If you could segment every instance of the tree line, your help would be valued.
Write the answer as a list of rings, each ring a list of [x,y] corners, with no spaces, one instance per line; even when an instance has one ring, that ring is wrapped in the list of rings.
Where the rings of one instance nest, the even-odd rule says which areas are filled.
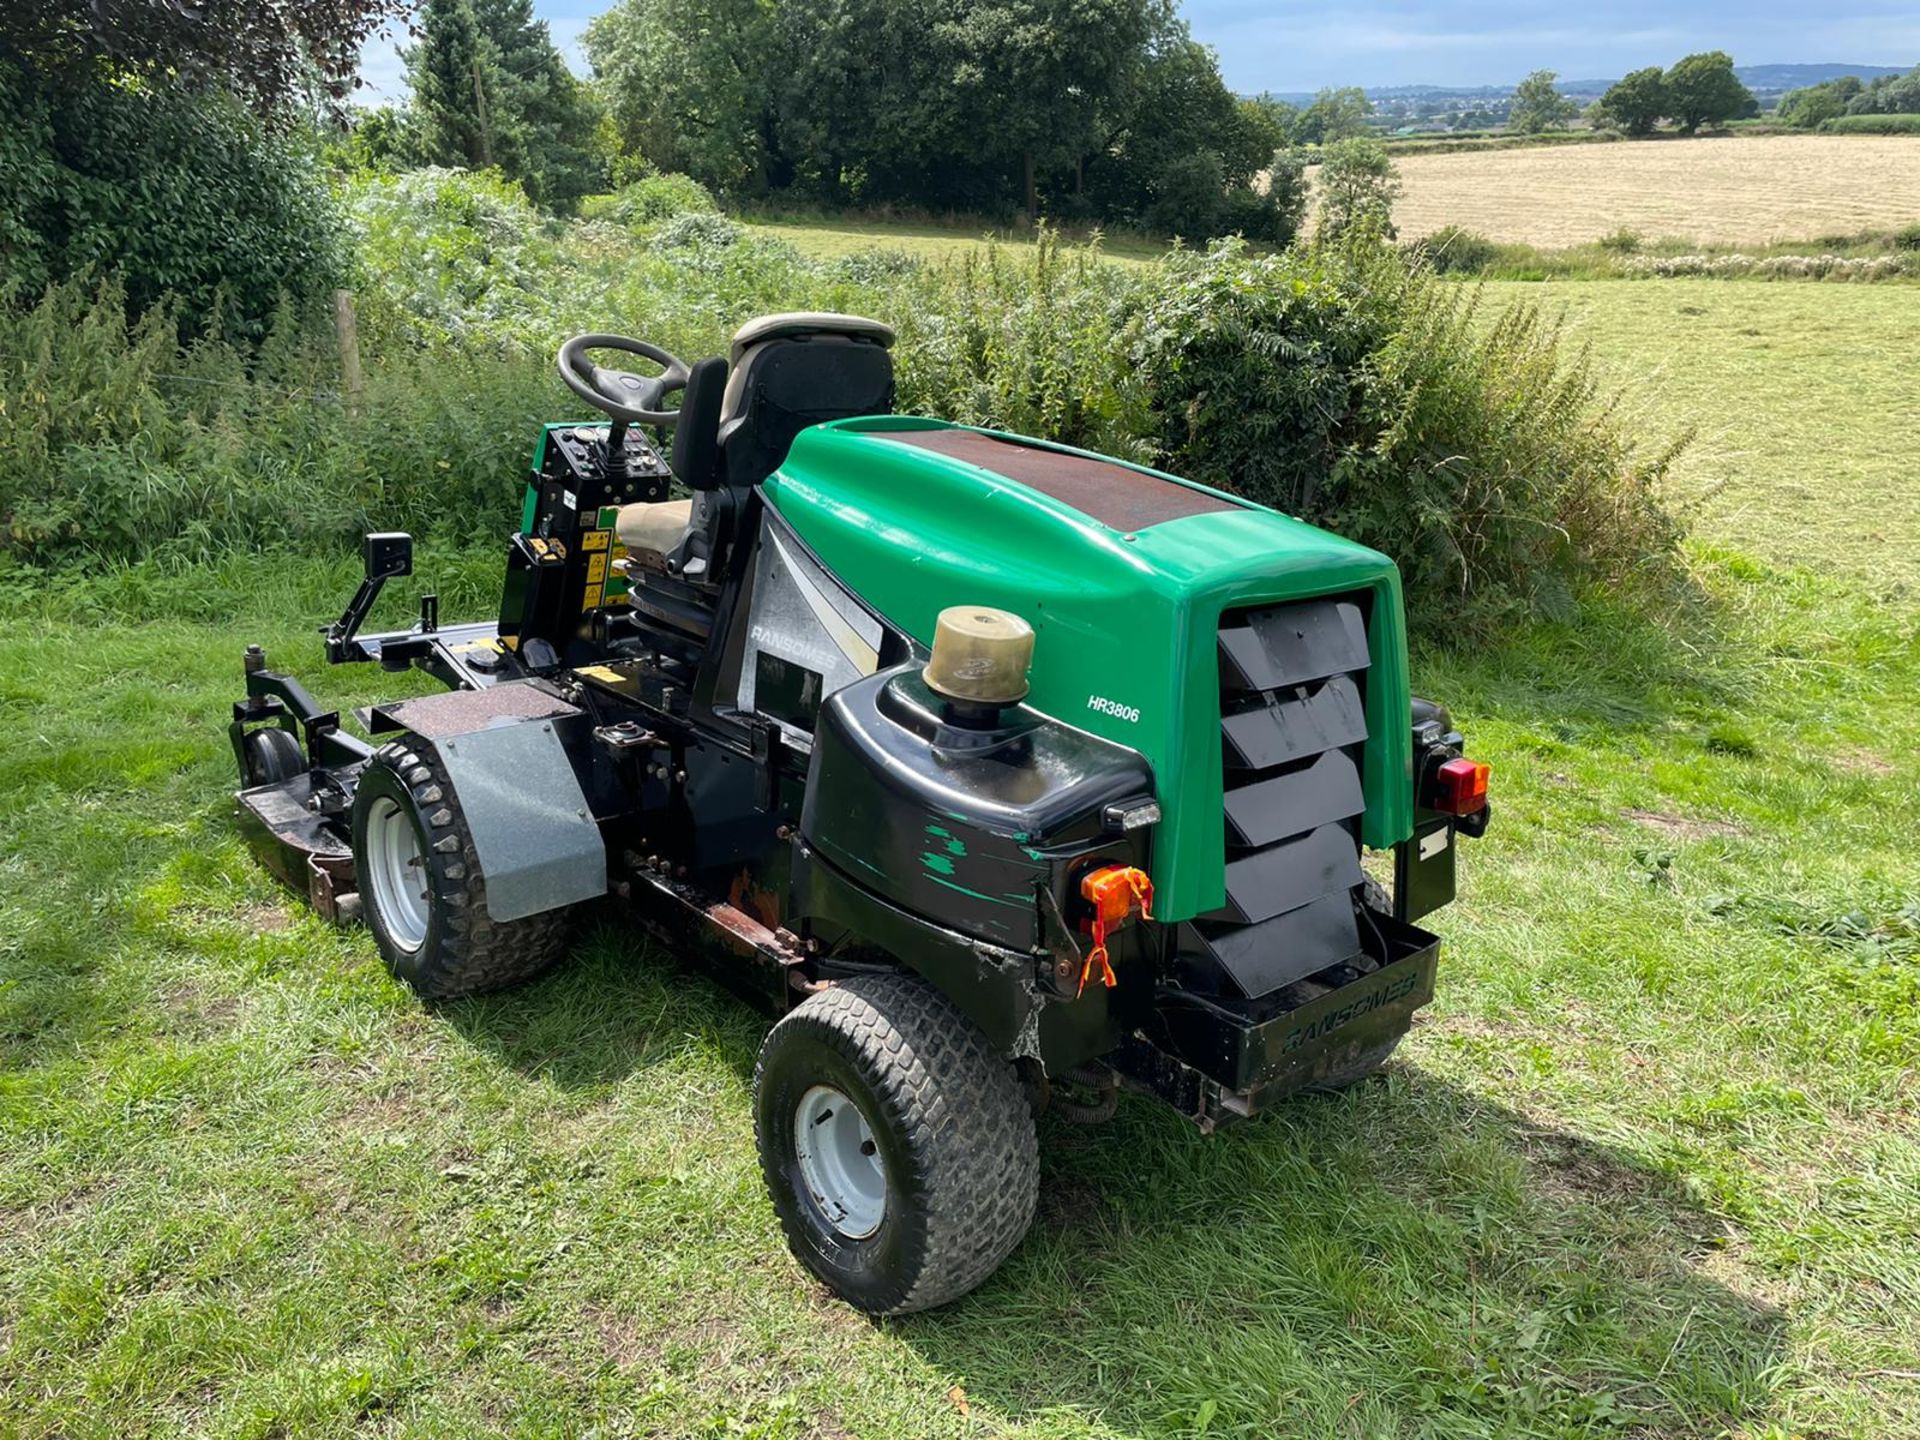
[[[1777,118],[1784,123],[1801,128],[1813,129],[1846,115],[1920,114],[1920,65],[1905,74],[1878,77],[1868,83],[1851,74],[1787,93],[1778,107]]]
[[[1213,52],[1193,39],[1173,0],[621,0],[589,25],[583,41],[622,152],[664,169],[685,172],[731,197],[785,196],[827,205],[877,204],[1113,221],[1202,235],[1232,229],[1283,239],[1298,219],[1286,176],[1273,188],[1261,179],[1294,135],[1287,107],[1236,97],[1224,84]]]

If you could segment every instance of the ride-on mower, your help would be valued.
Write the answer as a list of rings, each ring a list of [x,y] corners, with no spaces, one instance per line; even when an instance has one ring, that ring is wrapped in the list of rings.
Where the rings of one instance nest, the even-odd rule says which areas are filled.
[[[426,670],[449,689],[357,711],[361,740],[251,646],[230,732],[243,777],[239,809],[270,864],[333,920],[364,920],[390,968],[429,999],[462,995],[523,980],[560,959],[573,915],[607,901],[776,1013],[753,1077],[757,1146],[774,1206],[798,1259],[854,1306],[889,1314],[937,1306],[977,1287],[1022,1239],[1037,1204],[1036,1114],[1050,1102],[1073,1119],[1103,1118],[1122,1086],[1159,1097],[1209,1130],[1304,1088],[1344,1087],[1382,1066],[1432,992],[1439,942],[1413,922],[1454,897],[1456,841],[1487,826],[1487,768],[1465,757],[1445,709],[1410,697],[1399,576],[1383,555],[1254,504],[1141,467],[1031,439],[894,413],[890,329],[860,317],[789,313],[748,323],[721,357],[691,365],[637,339],[584,334],[560,349],[561,376],[604,421],[547,425],[538,443],[497,620],[441,625],[432,594],[408,631],[360,633],[383,583],[412,571],[406,534],[368,535],[364,583],[324,638],[327,660]],[[1393,852],[1392,894],[1362,873],[1362,847]],[[606,351],[646,358],[657,377],[596,366]]]

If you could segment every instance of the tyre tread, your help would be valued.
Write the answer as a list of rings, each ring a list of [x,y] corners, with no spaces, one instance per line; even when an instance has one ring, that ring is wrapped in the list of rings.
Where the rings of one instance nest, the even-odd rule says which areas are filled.
[[[433,896],[442,903],[442,923],[408,980],[426,998],[447,999],[504,988],[547,970],[563,956],[568,940],[568,911],[549,911],[506,922],[493,920],[486,906],[486,880],[455,791],[438,753],[429,745],[411,737],[382,746],[370,763],[384,765],[409,792],[429,829],[429,843],[422,853],[431,869]]]
[[[814,995],[784,1018],[776,1028],[812,1029],[870,1075],[882,1102],[898,1120],[920,1173],[926,1223],[913,1272],[899,1295],[876,1313],[898,1314],[927,1309],[960,1297],[982,1283],[1017,1246],[1031,1224],[1038,1198],[1038,1150],[1031,1112],[1014,1067],[944,995],[911,975],[876,975],[850,978]],[[802,1222],[782,1211],[782,1221],[796,1253],[805,1254]],[[757,1081],[775,1036],[770,1035],[755,1073]]]

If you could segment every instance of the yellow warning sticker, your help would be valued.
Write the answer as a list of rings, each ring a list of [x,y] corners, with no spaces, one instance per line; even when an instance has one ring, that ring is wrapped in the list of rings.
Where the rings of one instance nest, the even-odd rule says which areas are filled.
[[[607,574],[608,556],[603,551],[589,555],[587,578],[589,585],[598,586],[604,582]]]
[[[581,539],[581,550],[590,552],[609,549],[611,532],[604,530],[590,530]]]
[[[586,588],[583,604],[583,609],[593,609],[600,607],[602,595],[602,587],[597,584],[591,584]]]

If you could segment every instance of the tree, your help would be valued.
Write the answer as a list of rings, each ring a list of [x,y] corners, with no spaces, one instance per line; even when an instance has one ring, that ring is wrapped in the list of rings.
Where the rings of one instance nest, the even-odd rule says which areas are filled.
[[[412,136],[417,158],[435,165],[465,168],[498,167],[538,204],[564,212],[605,182],[605,168],[595,148],[598,112],[553,46],[545,24],[533,18],[530,0],[425,0],[419,41],[405,55],[413,93]]]
[[[1685,134],[1693,134],[1702,125],[1718,125],[1758,110],[1756,101],[1749,89],[1735,76],[1732,57],[1722,50],[1692,54],[1678,61],[1665,75],[1670,113]]]
[[[0,9],[0,49],[24,60],[42,79],[83,85],[98,75],[90,61],[104,60],[114,73],[173,80],[197,90],[220,89],[241,97],[259,114],[287,113],[313,79],[326,97],[339,102],[355,87],[360,47],[381,28],[411,12],[413,0],[208,0],[159,2],[155,0],[8,0]]]
[[[1301,114],[1301,108],[1277,99],[1264,92],[1257,96],[1243,98],[1240,103],[1249,123],[1259,128],[1272,151],[1299,144],[1298,128]]]
[[[1250,190],[1257,175],[1269,165],[1283,142],[1272,112],[1257,102],[1237,101],[1222,80],[1213,51],[1190,38],[1185,23],[1174,19],[1128,82],[1127,89],[1106,108],[1113,121],[1100,132],[1084,169],[1095,206],[1106,217],[1196,239],[1221,233],[1229,191]],[[1212,175],[1210,205],[1200,205],[1201,175]],[[1189,198],[1174,202],[1176,192]]]
[[[1847,102],[1845,114],[1877,114],[1920,113],[1920,65],[1903,75],[1878,77],[1870,85],[1862,88],[1857,85]]]
[[[1300,113],[1295,135],[1299,143],[1328,145],[1343,139],[1363,135],[1367,132],[1367,117],[1374,113],[1372,102],[1360,87],[1323,88],[1311,104]]]
[[[482,37],[491,45],[497,80],[496,122],[508,140],[499,163],[507,175],[519,180],[531,200],[547,209],[570,213],[581,197],[605,187],[607,168],[599,147],[600,109],[591,91],[576,79],[553,43],[546,23],[533,18],[532,0],[473,0]]]
[[[1392,206],[1402,190],[1397,172],[1384,146],[1370,137],[1351,137],[1326,147],[1318,178],[1320,204],[1317,235],[1324,243],[1358,230],[1371,229],[1390,239],[1396,234],[1391,219]]]
[[[1656,65],[1631,72],[1606,90],[1596,106],[1595,121],[1617,127],[1633,137],[1650,135],[1672,107],[1665,73]]]
[[[488,113],[488,91],[498,101],[501,77],[491,56],[482,45],[479,27],[470,0],[426,0],[418,43],[405,52],[418,156],[429,164],[461,168],[487,168],[495,165],[494,117]]]
[[[1790,92],[1782,98],[1775,115],[1781,123],[1810,129],[1847,112],[1848,106],[1865,88],[1857,76],[1848,75]]]
[[[837,46],[827,57],[792,50],[791,44],[805,36],[782,33],[792,13],[806,7],[789,2],[777,8],[768,0],[621,0],[591,21],[582,39],[595,82],[623,151],[661,169],[685,173],[724,194],[791,181],[777,159],[778,98],[788,75],[832,60],[853,63],[850,50]]]
[[[1509,127],[1523,133],[1539,133],[1549,129],[1563,129],[1578,113],[1578,106],[1558,91],[1555,83],[1557,76],[1553,70],[1538,70],[1528,75],[1516,89],[1509,112]]]

